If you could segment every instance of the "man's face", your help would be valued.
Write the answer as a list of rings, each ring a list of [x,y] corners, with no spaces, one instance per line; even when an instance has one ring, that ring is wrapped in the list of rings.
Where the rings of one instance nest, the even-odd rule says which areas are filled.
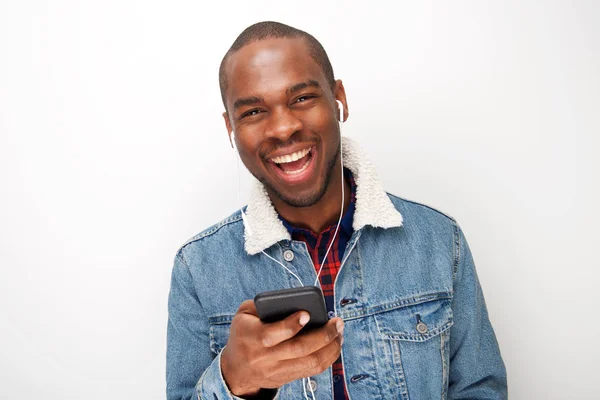
[[[346,108],[344,91],[340,80],[332,90],[321,68],[312,58],[303,39],[269,39],[257,41],[249,44],[230,56],[226,65],[228,85],[225,95],[228,112],[224,114],[228,131],[234,130],[236,143],[241,159],[250,172],[265,185],[271,197],[275,196],[291,206],[302,207],[313,205],[320,200],[327,190],[331,173],[338,159],[340,139],[337,118],[337,106],[333,89]]]

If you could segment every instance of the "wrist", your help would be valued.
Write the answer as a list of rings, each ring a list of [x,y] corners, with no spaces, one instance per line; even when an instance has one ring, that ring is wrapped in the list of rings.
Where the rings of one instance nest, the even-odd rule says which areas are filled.
[[[235,378],[235,372],[231,371],[230,366],[227,346],[225,346],[221,353],[220,362],[221,374],[226,385],[229,391],[234,395],[238,397],[247,398],[245,397],[252,398],[258,395],[261,390],[261,387],[246,387],[238,382]]]

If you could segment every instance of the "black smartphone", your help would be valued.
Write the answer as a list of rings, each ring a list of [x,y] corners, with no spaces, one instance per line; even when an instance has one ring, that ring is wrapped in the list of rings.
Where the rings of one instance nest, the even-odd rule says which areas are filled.
[[[266,323],[275,322],[281,320],[298,311],[305,310],[310,314],[310,320],[302,330],[308,330],[325,325],[329,319],[323,294],[319,287],[311,286],[300,287],[259,293],[254,299],[255,304],[259,318]]]

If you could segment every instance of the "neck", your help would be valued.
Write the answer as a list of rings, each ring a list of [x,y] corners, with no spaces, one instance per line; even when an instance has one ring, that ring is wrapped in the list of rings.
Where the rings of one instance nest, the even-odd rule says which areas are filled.
[[[269,193],[272,202],[279,215],[291,224],[297,227],[308,229],[313,232],[318,234],[329,226],[338,222],[340,215],[340,210],[342,198],[342,188],[341,177],[342,171],[341,166],[338,162],[334,168],[328,186],[324,195],[318,202],[311,206],[303,207],[293,207],[282,201]],[[351,188],[348,182],[344,178],[344,196],[343,213],[347,211],[351,198]]]

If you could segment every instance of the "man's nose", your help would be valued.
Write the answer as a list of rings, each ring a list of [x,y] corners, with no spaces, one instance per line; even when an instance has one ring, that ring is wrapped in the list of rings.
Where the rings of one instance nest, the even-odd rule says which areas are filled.
[[[275,138],[285,142],[295,133],[302,130],[303,126],[302,122],[289,107],[283,107],[273,110],[266,132],[269,138]]]

